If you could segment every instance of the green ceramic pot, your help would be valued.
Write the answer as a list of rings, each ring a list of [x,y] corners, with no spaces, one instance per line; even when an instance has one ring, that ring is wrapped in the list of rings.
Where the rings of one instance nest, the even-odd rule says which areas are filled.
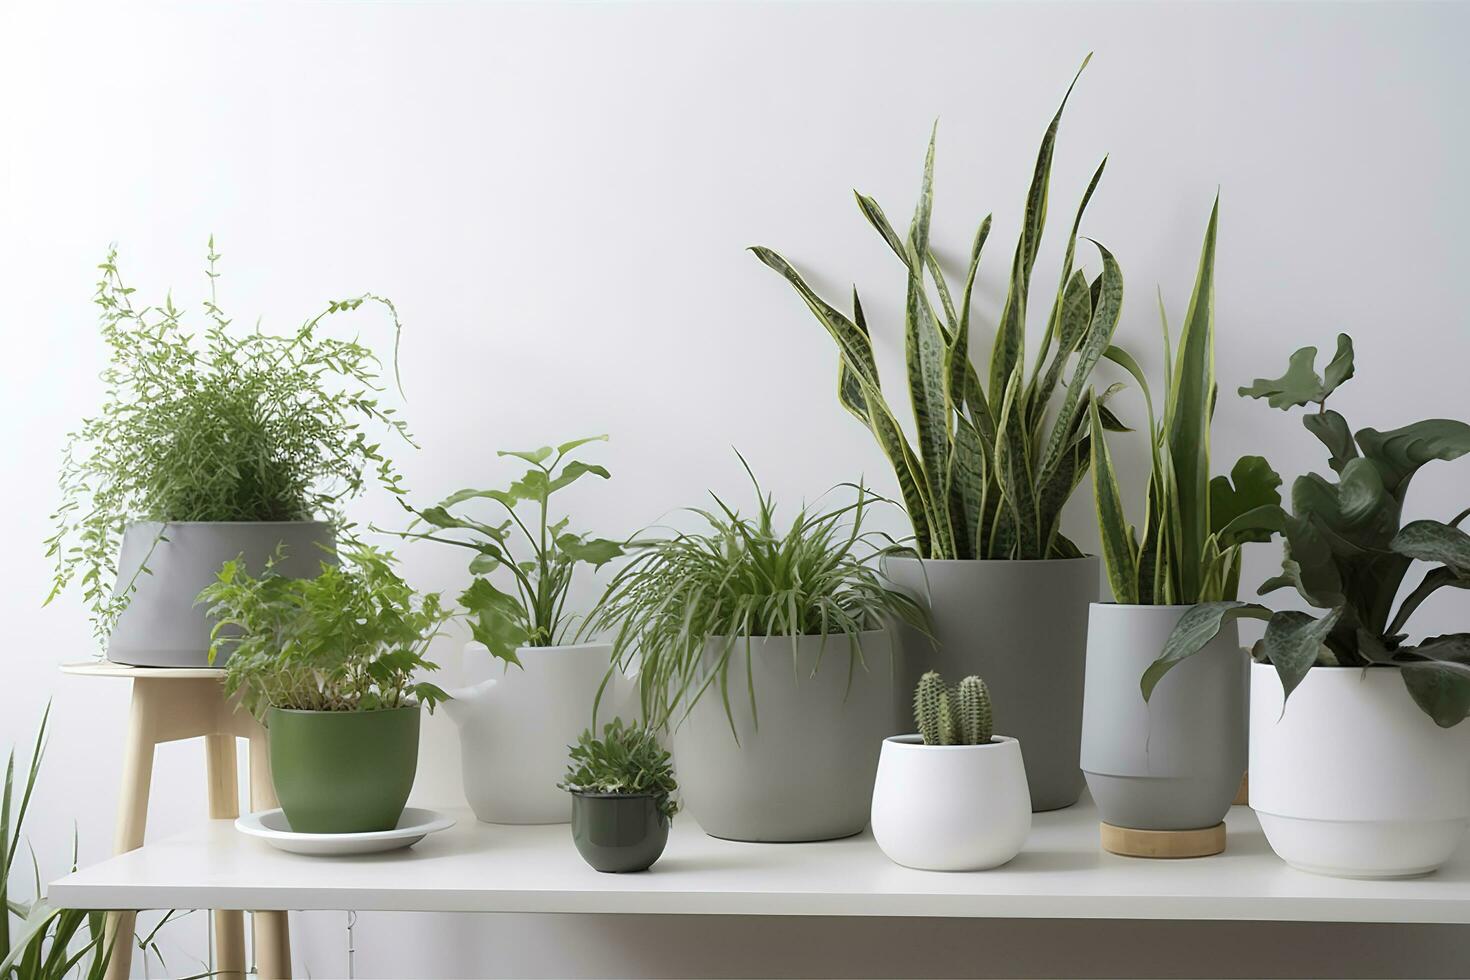
[[[267,717],[273,785],[289,826],[297,833],[355,833],[391,830],[397,825],[412,787],[416,773],[421,713],[418,704],[407,707],[366,711],[311,711],[270,708]]]
[[[645,871],[660,857],[667,843],[671,821],[659,808],[657,798],[652,795],[573,793],[572,834],[577,849],[586,862],[597,871],[614,873]]]

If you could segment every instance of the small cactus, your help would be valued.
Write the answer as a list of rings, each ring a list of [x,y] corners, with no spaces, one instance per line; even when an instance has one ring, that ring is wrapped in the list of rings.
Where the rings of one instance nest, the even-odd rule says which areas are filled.
[[[938,672],[928,671],[921,678],[914,695],[914,713],[920,736],[925,745],[987,744],[992,741],[992,714],[988,688],[978,676],[965,677],[951,693]]]
[[[976,745],[990,743],[992,739],[992,713],[988,688],[981,678],[972,675],[965,678],[957,685],[955,698],[959,717],[960,740],[962,744]]]

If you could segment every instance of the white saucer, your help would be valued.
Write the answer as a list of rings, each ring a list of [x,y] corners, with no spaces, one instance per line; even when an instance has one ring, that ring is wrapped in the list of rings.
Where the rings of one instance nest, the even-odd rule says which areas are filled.
[[[292,832],[282,810],[276,809],[243,815],[235,821],[236,829],[247,835],[263,839],[272,846],[291,853],[319,856],[336,856],[377,853],[411,846],[428,835],[452,827],[456,821],[432,810],[411,807],[404,810],[396,828],[387,831],[335,834],[300,833]]]

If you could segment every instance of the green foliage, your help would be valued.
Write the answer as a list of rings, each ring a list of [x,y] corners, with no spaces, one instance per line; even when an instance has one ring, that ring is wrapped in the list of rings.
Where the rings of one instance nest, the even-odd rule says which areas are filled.
[[[1443,587],[1470,589],[1470,537],[1460,527],[1470,509],[1447,521],[1418,520],[1402,526],[1402,508],[1411,478],[1424,463],[1470,455],[1470,425],[1457,420],[1431,419],[1384,432],[1365,427],[1352,434],[1343,415],[1325,406],[1328,396],[1354,372],[1351,338],[1340,334],[1336,354],[1320,378],[1314,368],[1316,348],[1304,348],[1292,356],[1288,372],[1279,379],[1260,379],[1240,392],[1283,408],[1315,403],[1317,411],[1304,418],[1305,427],[1327,447],[1335,480],[1312,472],[1297,479],[1292,488],[1290,514],[1279,508],[1275,515],[1285,538],[1282,573],[1260,586],[1260,595],[1291,587],[1318,613],[1273,612],[1261,604],[1230,601],[1203,604],[1185,614],[1142,682],[1145,698],[1172,665],[1200,650],[1229,620],[1244,617],[1267,620],[1265,635],[1254,651],[1257,659],[1274,664],[1288,697],[1314,665],[1399,667],[1407,689],[1421,709],[1443,728],[1460,723],[1470,711],[1470,632],[1437,636],[1413,645],[1404,630],[1411,615],[1428,596]],[[1415,560],[1433,565],[1400,602],[1396,600]]]
[[[135,589],[136,578],[114,595],[117,550],[124,527],[135,521],[248,521],[341,520],[341,505],[374,481],[399,494],[399,477],[372,434],[376,431],[410,439],[394,409],[378,406],[380,364],[368,346],[324,335],[324,320],[369,304],[379,305],[390,316],[396,340],[401,328],[392,302],[371,294],[332,302],[289,335],[279,336],[237,327],[216,303],[217,254],[210,238],[207,272],[210,290],[202,328],[185,327],[185,313],[167,296],[161,306],[137,306],[110,250],[94,295],[110,360],[102,375],[106,390],[102,407],[69,436],[60,475],[61,503],[53,517],[57,531],[45,543],[57,566],[49,603],[76,578],[93,613],[94,633],[104,642]]]
[[[1109,345],[1118,322],[1123,286],[1121,273],[1111,254],[1096,242],[1103,268],[1095,278],[1074,267],[1079,222],[1106,165],[1099,166],[1083,195],[1068,237],[1060,278],[1034,368],[1026,370],[1025,334],[1032,273],[1045,222],[1055,140],[1066,97],[1041,141],[990,360],[987,390],[970,358],[973,287],[992,219],[985,217],[974,239],[958,305],[930,244],[934,139],[930,139],[919,200],[907,236],[899,237],[874,199],[857,193],[859,208],[906,269],[905,340],[908,386],[919,444],[914,450],[883,395],[863,307],[854,288],[851,318],[818,296],[784,257],[763,246],[751,249],[763,263],[785,277],[839,347],[838,395],[842,406],[870,429],[893,466],[920,557],[937,559],[1078,557],[1081,551],[1059,531],[1062,509],[1086,472],[1092,435],[1086,423],[1092,405],[1109,428],[1123,428],[1088,387],[1089,376]],[[931,281],[939,303],[930,298]]]
[[[603,466],[565,459],[577,447],[606,438],[597,436],[525,452],[501,452],[497,455],[525,460],[532,468],[505,490],[460,490],[433,507],[421,510],[404,504],[417,518],[413,525],[427,524],[434,530],[405,532],[400,536],[452,544],[474,552],[469,569],[476,576],[459,600],[469,613],[472,635],[497,657],[518,664],[516,649],[522,646],[543,647],[563,643],[571,625],[563,606],[578,563],[598,568],[623,554],[623,544],[607,539],[590,538],[568,531],[568,518],[552,521],[549,516],[550,496],[588,474],[607,480],[610,474]],[[498,523],[484,522],[453,510],[463,504],[480,499],[495,502],[507,515]],[[499,570],[513,581],[514,595],[495,586],[489,576]],[[518,504],[531,504],[535,515],[527,522],[517,511]],[[531,557],[517,560],[512,543],[517,547],[523,542]]]
[[[886,549],[877,534],[862,530],[864,517],[877,498],[858,485],[856,502],[817,513],[804,507],[784,533],[775,529],[775,505],[746,466],[759,503],[755,518],[744,517],[712,493],[717,510],[690,509],[709,526],[705,533],[676,533],[672,537],[631,543],[636,556],[617,573],[583,629],[613,631],[613,671],[638,665],[644,718],[658,728],[670,723],[677,708],[687,713],[713,684],[729,710],[728,664],[741,637],[790,636],[794,661],[799,636],[844,637],[847,641],[850,671],[864,667],[858,635],[898,618],[928,632],[927,613],[908,596],[887,588],[872,565]],[[755,711],[754,687],[747,676],[751,707]],[[717,640],[712,658],[705,656],[711,640]]]
[[[102,912],[54,908],[41,895],[41,875],[32,854],[35,899],[26,903],[14,894],[22,829],[40,769],[50,706],[40,726],[25,779],[16,792],[14,751],[9,755],[0,810],[0,980],[59,980],[70,975],[99,980],[104,976],[112,948],[104,938]],[[76,847],[73,843],[72,870],[77,870]]]
[[[1142,539],[1128,522],[1096,400],[1090,410],[1091,456],[1095,497],[1105,561],[1115,600],[1125,604],[1187,605],[1236,598],[1243,544],[1266,541],[1280,528],[1280,478],[1262,456],[1242,456],[1228,477],[1210,478],[1209,434],[1217,392],[1214,370],[1214,263],[1218,209],[1217,199],[1208,224],[1194,288],[1176,348],[1172,344],[1168,322],[1160,306],[1167,373],[1162,425],[1156,417],[1147,379],[1133,358],[1116,347],[1104,354],[1128,370],[1142,388],[1147,404],[1152,468],[1147,488]]]
[[[930,670],[922,675],[915,690],[914,703],[915,720],[923,743],[927,745],[981,745],[993,742],[992,710],[988,688],[982,679],[973,675],[963,678],[952,691],[945,684],[940,674]]]
[[[576,745],[570,747],[570,759],[567,774],[559,786],[570,792],[627,795],[652,795],[657,798],[659,807],[666,816],[673,817],[679,807],[672,797],[678,790],[672,767],[670,753],[662,747],[654,730],[647,727],[625,726],[620,718],[605,725],[600,740],[590,728],[581,734]]]
[[[356,711],[403,707],[418,702],[432,708],[448,696],[434,684],[413,680],[416,672],[438,670],[426,657],[429,644],[450,617],[436,592],[419,596],[397,575],[392,554],[357,544],[341,551],[342,566],[323,561],[319,575],[305,580],[276,575],[272,563],[256,578],[239,558],[223,564],[216,581],[201,592],[199,600],[216,619],[209,661],[228,651],[225,685],[259,719],[271,708],[326,711]]]

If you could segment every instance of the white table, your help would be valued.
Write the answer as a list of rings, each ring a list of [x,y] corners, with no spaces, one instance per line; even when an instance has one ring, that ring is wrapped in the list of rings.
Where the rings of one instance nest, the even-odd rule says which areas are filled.
[[[925,873],[894,866],[879,852],[869,835],[819,844],[756,845],[709,839],[687,818],[678,819],[664,858],[647,874],[598,874],[580,861],[566,826],[512,827],[478,824],[464,808],[451,809],[459,824],[407,850],[372,856],[326,859],[288,855],[237,833],[228,820],[215,820],[69,875],[51,885],[50,899],[61,906],[88,908],[154,908],[710,914],[715,915],[985,917],[1420,923],[1470,923],[1470,848],[1463,848],[1446,868],[1424,879],[1401,881],[1354,881],[1315,876],[1290,869],[1271,853],[1250,810],[1236,806],[1228,819],[1229,844],[1224,854],[1199,860],[1161,861],[1115,857],[1099,850],[1097,812],[1087,800],[1070,810],[1038,815],[1025,852],[1005,868],[973,874]]]

